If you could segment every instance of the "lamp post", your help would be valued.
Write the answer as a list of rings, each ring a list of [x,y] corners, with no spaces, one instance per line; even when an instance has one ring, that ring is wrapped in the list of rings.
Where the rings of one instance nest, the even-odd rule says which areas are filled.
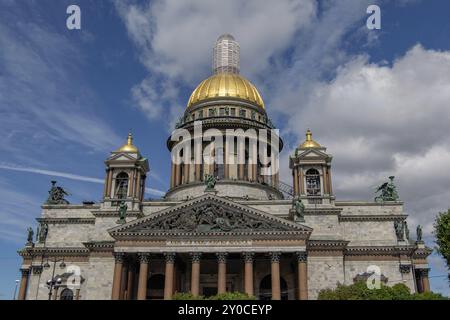
[[[16,294],[19,282],[19,280],[15,280],[15,287],[14,291],[13,300],[16,300]]]
[[[42,266],[45,268],[50,268],[50,266],[49,261],[53,262],[53,267],[51,279],[48,280],[46,284],[49,289],[48,298],[50,301],[53,293],[53,289],[56,288],[56,289],[61,285],[62,281],[62,279],[58,277],[59,278],[55,278],[55,274],[56,264],[57,262],[62,261],[60,265],[61,269],[65,267],[64,258],[63,259],[59,259],[55,258],[56,259],[50,259],[48,257],[46,263]]]

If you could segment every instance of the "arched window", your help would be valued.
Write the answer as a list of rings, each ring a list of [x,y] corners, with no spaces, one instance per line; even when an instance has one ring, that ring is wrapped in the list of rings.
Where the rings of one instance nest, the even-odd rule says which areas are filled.
[[[73,300],[73,291],[71,289],[67,288],[66,288],[61,292],[60,296],[60,300]]]
[[[128,174],[124,172],[122,172],[116,176],[116,186],[115,197],[120,199],[124,199],[127,197],[128,187]]]
[[[321,189],[320,184],[320,176],[319,172],[315,169],[308,169],[306,172],[305,176],[306,182],[306,187],[307,195],[313,196],[317,196],[321,194],[320,189]]]

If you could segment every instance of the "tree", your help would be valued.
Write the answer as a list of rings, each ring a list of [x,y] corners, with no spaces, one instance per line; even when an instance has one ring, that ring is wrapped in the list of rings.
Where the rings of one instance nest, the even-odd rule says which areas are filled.
[[[436,219],[434,224],[437,248],[437,252],[445,259],[448,269],[450,270],[450,210],[450,209],[446,212],[439,213]],[[450,278],[450,272],[448,276]]]
[[[404,284],[397,284],[391,287],[382,284],[380,289],[369,289],[365,281],[359,281],[351,285],[346,285],[338,284],[337,289],[327,289],[319,291],[318,299],[321,300],[447,300],[442,295],[430,292],[419,294],[411,294],[409,288]]]

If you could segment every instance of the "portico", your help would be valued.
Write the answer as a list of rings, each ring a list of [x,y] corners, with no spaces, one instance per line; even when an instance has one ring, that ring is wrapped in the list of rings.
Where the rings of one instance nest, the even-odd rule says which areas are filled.
[[[289,296],[299,299],[307,299],[307,265],[306,242],[311,232],[310,228],[291,221],[275,218],[266,214],[223,198],[208,194],[197,199],[189,201],[159,214],[138,219],[110,230],[110,234],[115,240],[114,250],[115,262],[112,299],[120,299],[125,298],[142,300],[151,298],[160,299],[171,299],[175,292],[189,292],[195,295],[210,295],[238,291],[262,297],[261,282],[265,276],[271,276],[270,298],[276,300]],[[282,288],[281,283],[287,283],[288,289]],[[293,279],[292,274],[298,275]],[[159,277],[161,282],[155,281]]]
[[[227,253],[223,252],[211,253],[192,252],[188,253],[147,253],[116,253],[116,266],[114,275],[112,299],[123,300],[172,299],[173,294],[179,292],[189,292],[195,295],[212,295],[217,293],[234,292],[244,292],[251,296],[255,296],[266,299],[278,300],[292,296],[296,299],[307,300],[307,262],[297,263],[299,256],[305,256],[305,252],[284,253],[276,252],[259,252]],[[270,297],[266,294],[261,286],[265,274],[271,277]],[[297,279],[286,278],[285,273],[291,272],[292,265],[296,266]],[[288,282],[288,290],[282,290],[281,281]],[[162,288],[154,279],[161,278]],[[259,272],[254,272],[256,264]],[[174,278],[178,274],[178,279]]]

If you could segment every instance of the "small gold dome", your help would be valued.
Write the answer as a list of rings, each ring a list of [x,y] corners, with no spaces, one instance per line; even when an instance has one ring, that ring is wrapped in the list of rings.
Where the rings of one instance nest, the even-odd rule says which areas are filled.
[[[120,147],[116,152],[122,152],[135,153],[139,153],[139,151],[137,147],[133,145],[133,138],[131,132],[128,134],[127,143]]]
[[[217,98],[234,98],[246,100],[264,109],[264,103],[260,94],[254,85],[246,79],[238,74],[232,73],[218,73],[201,82],[193,92],[186,107],[188,108],[202,101]]]
[[[312,139],[312,132],[308,129],[306,133],[306,139],[300,146],[300,148],[304,149],[311,148],[321,148],[321,145]]]

